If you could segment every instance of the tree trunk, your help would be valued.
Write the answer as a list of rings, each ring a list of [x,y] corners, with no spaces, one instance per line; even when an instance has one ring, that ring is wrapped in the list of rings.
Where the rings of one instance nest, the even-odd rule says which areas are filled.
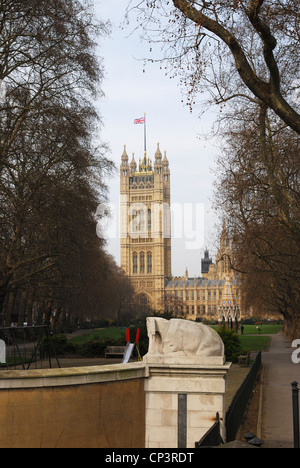
[[[299,311],[296,315],[295,313],[287,319],[285,320],[284,325],[284,332],[288,339],[292,340],[296,339],[300,337],[300,314]]]

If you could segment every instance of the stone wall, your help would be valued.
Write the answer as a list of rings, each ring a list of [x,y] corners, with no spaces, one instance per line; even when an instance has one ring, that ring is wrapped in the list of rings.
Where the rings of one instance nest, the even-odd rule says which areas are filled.
[[[145,381],[146,401],[146,448],[195,448],[195,442],[201,439],[214,423],[217,411],[223,420],[225,416],[225,406],[226,376],[231,364],[227,363],[222,366],[209,366],[161,365],[149,364],[149,378]],[[224,429],[222,425],[222,434],[225,439]]]
[[[200,439],[213,423],[217,412],[224,418],[224,401],[229,363],[217,364],[208,360],[207,364],[174,364],[136,363],[65,369],[26,371],[0,371],[0,448],[193,448],[196,441]]]
[[[2,371],[0,375],[0,448],[115,448],[119,447],[130,448],[134,447],[143,448],[145,443],[145,417],[144,366],[139,364],[102,366],[97,367],[31,371]]]

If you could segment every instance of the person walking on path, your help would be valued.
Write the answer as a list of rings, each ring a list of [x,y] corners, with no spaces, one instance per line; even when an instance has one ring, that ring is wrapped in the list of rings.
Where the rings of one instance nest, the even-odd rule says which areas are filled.
[[[272,335],[270,347],[269,351],[262,353],[263,372],[262,415],[262,438],[264,441],[263,448],[293,448],[293,423],[291,383],[296,380],[300,385],[300,364],[293,363],[292,358],[293,349],[291,343],[281,331],[276,335]]]

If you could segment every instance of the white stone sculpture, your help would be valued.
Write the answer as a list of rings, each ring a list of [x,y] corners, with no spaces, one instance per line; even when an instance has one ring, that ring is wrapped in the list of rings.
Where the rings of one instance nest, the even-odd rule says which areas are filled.
[[[224,344],[217,332],[210,327],[200,323],[179,319],[172,319],[169,321],[163,318],[151,317],[147,317],[147,326],[149,341],[148,355],[144,356],[144,361],[149,363],[172,364],[210,364],[214,365],[219,364],[223,365],[225,361],[224,350]]]

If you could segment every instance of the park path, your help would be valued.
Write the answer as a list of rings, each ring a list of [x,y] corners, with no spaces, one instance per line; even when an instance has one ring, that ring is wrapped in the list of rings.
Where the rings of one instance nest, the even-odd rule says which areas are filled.
[[[271,342],[269,352],[262,352],[263,373],[262,396],[262,432],[261,436],[264,441],[263,448],[293,448],[293,422],[291,382],[296,381],[300,384],[300,364],[294,364],[292,361],[292,353],[295,349],[291,347],[291,343],[281,331],[280,333],[271,336]]]

